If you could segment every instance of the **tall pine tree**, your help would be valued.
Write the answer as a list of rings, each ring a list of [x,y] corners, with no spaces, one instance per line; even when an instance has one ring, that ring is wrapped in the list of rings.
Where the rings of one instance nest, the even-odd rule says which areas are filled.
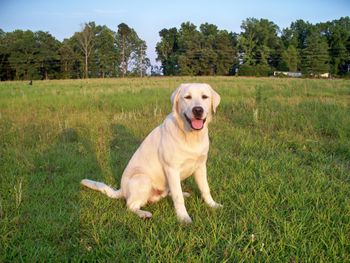
[[[302,70],[305,74],[313,76],[329,72],[329,59],[330,61],[328,50],[329,48],[326,39],[322,36],[321,36],[319,32],[314,29],[307,37],[305,41],[305,47],[302,51]]]

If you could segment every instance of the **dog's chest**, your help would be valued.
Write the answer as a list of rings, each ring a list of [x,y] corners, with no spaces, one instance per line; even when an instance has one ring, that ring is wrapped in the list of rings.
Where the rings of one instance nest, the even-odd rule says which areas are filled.
[[[189,158],[184,158],[180,166],[180,174],[181,180],[183,180],[192,175],[198,168],[201,165],[206,162],[206,154],[202,154],[204,155],[192,156],[187,157]]]

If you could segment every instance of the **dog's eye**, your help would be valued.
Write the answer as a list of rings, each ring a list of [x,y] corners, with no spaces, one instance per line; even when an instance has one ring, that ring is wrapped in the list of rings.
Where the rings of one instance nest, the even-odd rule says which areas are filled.
[[[192,96],[190,95],[188,95],[183,98],[187,99],[192,99]]]
[[[207,99],[210,98],[206,95],[202,95],[202,99]]]

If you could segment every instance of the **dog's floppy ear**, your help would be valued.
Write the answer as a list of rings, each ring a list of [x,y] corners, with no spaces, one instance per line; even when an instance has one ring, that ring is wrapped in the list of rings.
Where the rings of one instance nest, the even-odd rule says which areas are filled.
[[[180,85],[172,94],[170,98],[172,105],[172,111],[174,112],[178,112],[178,101],[180,92],[182,88],[182,85]]]
[[[216,109],[219,104],[220,104],[221,98],[219,94],[215,91],[208,85],[210,88],[212,96],[212,102],[211,100],[212,105],[212,109],[215,114],[216,110]]]

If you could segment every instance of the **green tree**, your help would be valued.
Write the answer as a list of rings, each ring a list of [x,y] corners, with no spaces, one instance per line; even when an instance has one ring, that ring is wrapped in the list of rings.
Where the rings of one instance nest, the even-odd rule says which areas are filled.
[[[228,75],[231,71],[235,63],[237,63],[237,57],[236,42],[235,35],[224,30],[219,30],[216,25],[205,23],[200,26],[200,33],[202,34],[201,45],[201,51],[200,66],[202,75]]]
[[[141,77],[145,76],[147,72],[147,69],[150,68],[151,64],[149,58],[147,58],[146,54],[147,46],[145,41],[140,39],[136,42],[135,49],[132,55],[133,67],[133,73],[134,75],[138,75]]]
[[[135,44],[135,31],[128,26],[127,24],[123,23],[122,23],[118,25],[117,40],[117,46],[119,50],[120,56],[120,66],[123,78],[126,74],[127,74],[128,70],[129,61],[131,57],[131,53],[133,52]]]
[[[85,60],[84,55],[82,51],[81,46],[76,37],[76,32],[72,37],[64,41],[67,46],[70,48],[66,50],[67,52],[66,57],[67,55],[67,60],[65,61],[69,61],[70,75],[71,78],[84,78],[85,76]],[[73,57],[69,58],[68,57],[70,53]],[[62,66],[62,62],[61,60],[61,64]]]
[[[64,39],[60,47],[59,52],[61,68],[61,78],[67,79],[70,78],[74,78],[73,69],[74,62],[76,61],[76,54],[73,49],[68,39]]]
[[[56,78],[58,74],[60,66],[59,59],[59,54],[60,42],[57,40],[50,34],[47,32],[39,31],[34,33],[36,43],[35,64],[38,69],[42,79]]]
[[[18,80],[25,79],[39,79],[40,77],[39,73],[35,64],[35,55],[37,51],[36,46],[36,42],[35,37],[33,32],[28,30],[26,31],[18,30],[13,31],[15,32],[7,33],[4,41],[5,51],[8,55],[8,61],[11,67],[14,71],[14,78]]]
[[[330,63],[330,72],[334,75],[342,75],[346,73],[348,69],[348,65],[350,62],[350,54],[347,48],[348,43],[350,38],[350,17],[343,17],[338,20],[334,20],[329,22],[324,23],[320,23],[316,25],[321,32],[321,34],[326,36],[329,47]]]
[[[295,47],[297,51],[297,70],[301,70],[302,66],[302,50],[306,48],[306,39],[310,34],[314,26],[308,22],[301,19],[292,22],[289,28],[283,29],[281,36],[281,41],[284,47],[285,52],[281,62],[282,69],[285,69],[287,61],[287,55],[289,60],[293,54],[290,53],[291,50],[287,51],[287,49],[291,46]]]
[[[225,30],[220,30],[217,36],[217,40],[215,43],[214,48],[216,52],[218,59],[215,75],[227,75],[231,74],[233,69],[234,65],[238,65],[238,61],[237,40],[237,35],[236,35]]]
[[[290,28],[285,30],[284,33],[285,37],[281,38],[285,40],[283,41],[288,41],[287,46],[290,44],[294,45],[298,50],[303,50],[306,46],[306,40],[307,38],[310,34],[313,28],[313,25],[301,19],[298,20],[294,22],[292,22]]]
[[[202,46],[201,67],[204,75],[228,75],[231,71],[234,64],[237,64],[236,35],[230,33],[225,30],[218,30],[217,26],[211,24],[205,23],[200,26],[200,31],[202,35],[202,41],[201,48]]]
[[[147,46],[145,41],[139,38],[135,30],[124,23],[118,24],[118,31],[116,37],[116,43],[118,50],[120,65],[121,72],[123,77],[130,72],[134,74],[137,72],[141,75],[145,75],[147,69],[150,65],[149,59],[146,56],[146,52]]]
[[[302,70],[305,74],[312,75],[316,75],[329,72],[329,56],[328,51],[329,47],[325,38],[325,37],[321,36],[320,32],[313,30],[307,37],[305,41],[305,47],[302,51]]]
[[[14,77],[14,73],[15,73],[11,66],[9,62],[9,58],[10,54],[8,52],[8,47],[6,44],[7,36],[5,32],[1,29],[0,30],[0,80],[6,80],[13,79]]]
[[[80,78],[83,74],[82,60],[80,58],[80,50],[77,45],[79,45],[74,37],[73,37],[69,39],[64,39],[64,40],[61,45],[59,50],[60,62],[60,68],[61,78],[67,79],[68,78]]]
[[[58,51],[60,46],[60,42],[47,32],[40,31],[36,32],[28,31],[16,30],[13,32],[3,34],[0,45],[2,46],[1,57],[2,61],[0,61],[4,68],[2,72],[2,78],[9,79],[15,79],[19,80],[26,79],[45,79],[58,77],[59,69],[59,58]]]
[[[76,32],[74,36],[79,44],[79,48],[80,48],[82,53],[84,56],[84,64],[85,78],[89,78],[89,60],[90,56],[93,52],[95,43],[94,44],[95,38],[95,27],[96,27],[94,22],[88,22],[90,23],[85,23],[83,28],[80,32]]]
[[[190,22],[182,23],[179,31],[175,28],[161,30],[159,33],[161,37],[161,41],[157,45],[156,50],[158,54],[157,60],[161,62],[164,75],[174,75],[178,74],[185,75],[227,75],[233,72],[233,68],[234,64],[238,64],[237,51],[237,35],[223,30],[219,30],[216,25],[205,23],[200,26],[198,31],[196,26]]]
[[[299,59],[297,48],[292,45],[290,45],[287,49],[282,52],[281,59],[281,63],[284,70],[293,71],[291,72],[296,72],[298,68],[297,69],[298,65]]]
[[[179,73],[178,57],[179,53],[178,40],[178,32],[176,28],[172,28],[168,29],[162,29],[159,33],[160,38],[161,36],[161,41],[157,43],[156,47],[156,51],[158,55],[156,60],[161,62],[162,66],[162,70],[164,75],[178,75]]]
[[[264,72],[270,72],[269,67],[275,67],[279,64],[280,60],[281,52],[281,42],[278,36],[279,31],[279,27],[272,22],[266,19],[261,19],[249,18],[243,21],[241,26],[242,32],[239,37],[239,44],[240,52],[242,56],[243,62],[246,66],[245,72],[257,72],[256,70],[261,71],[261,74],[259,72],[256,74],[260,75]],[[261,65],[254,70],[248,70],[247,66],[254,66],[256,65]]]
[[[201,69],[200,59],[201,57],[201,34],[197,29],[195,25],[189,22],[185,22],[187,23],[182,23],[179,32],[178,37],[179,53],[178,60],[179,66],[179,70],[181,75],[200,75]]]
[[[116,33],[107,27],[105,26],[97,27],[97,30],[95,40],[95,47],[94,60],[97,70],[96,75],[103,78],[108,77],[117,76],[118,72],[118,51],[115,42],[116,37]]]
[[[242,54],[243,63],[247,65],[255,65],[256,63],[256,50],[258,43],[256,39],[256,35],[258,30],[257,27],[258,20],[256,19],[251,18],[246,20],[242,22],[241,28],[243,32],[241,34],[238,42],[241,54]]]
[[[201,40],[200,49],[197,51],[199,55],[199,72],[196,73],[199,75],[215,75],[217,70],[219,60],[218,59],[218,55],[215,49],[216,42],[218,41],[218,37],[219,31],[216,25],[206,23],[201,25],[200,26]]]

